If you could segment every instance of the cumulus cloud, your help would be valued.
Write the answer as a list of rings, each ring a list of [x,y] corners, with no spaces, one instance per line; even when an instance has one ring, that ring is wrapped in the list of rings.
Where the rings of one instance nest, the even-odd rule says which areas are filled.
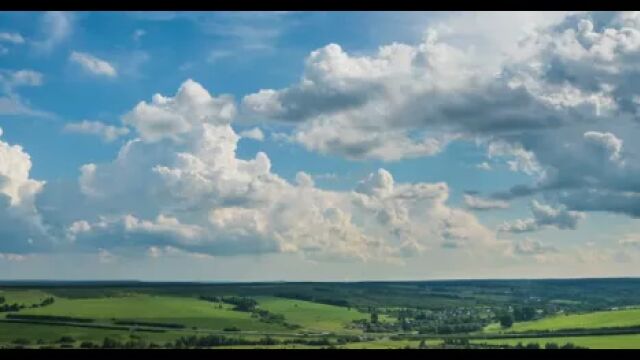
[[[337,44],[329,44],[308,54],[300,81],[282,89],[263,89],[242,98],[242,115],[254,119],[271,119],[291,128],[285,138],[319,153],[340,155],[352,159],[380,159],[386,161],[437,154],[453,141],[478,141],[487,147],[487,156],[495,162],[504,159],[510,170],[533,176],[533,184],[522,184],[493,195],[505,199],[541,193],[571,210],[592,211],[613,209],[634,216],[640,212],[640,203],[633,202],[640,192],[640,166],[637,158],[640,148],[627,140],[640,136],[637,59],[640,52],[640,24],[633,13],[590,13],[554,14],[553,19],[542,19],[542,14],[499,15],[478,13],[459,15],[489,32],[473,37],[454,17],[432,26],[421,42],[414,44],[395,43],[383,46],[373,53],[355,56]],[[491,51],[472,46],[494,38],[503,40],[488,42]],[[517,18],[523,20],[514,32],[508,24]],[[617,206],[610,196],[620,200]],[[494,52],[500,56],[484,56]]]
[[[199,84],[192,80],[188,80],[183,83],[174,97],[165,97],[159,94],[153,96],[151,103],[143,101],[137,104],[135,108],[123,116],[124,123],[135,127],[145,141],[157,141],[167,138],[177,141],[181,135],[191,132],[195,126],[203,123],[218,124],[228,124],[236,113],[236,108],[232,98],[226,94],[219,97],[213,97]]]
[[[247,130],[240,132],[240,136],[244,138],[247,138],[259,141],[263,141],[265,137],[261,129],[257,127],[256,127],[249,130]]]
[[[79,65],[86,71],[95,75],[111,77],[116,77],[118,73],[113,65],[106,61],[98,58],[90,54],[81,52],[74,51],[69,55],[69,60]]]
[[[505,209],[509,207],[509,203],[505,201],[499,200],[488,199],[468,194],[464,194],[464,203],[469,209],[476,210]]]
[[[98,121],[83,120],[83,121],[75,123],[66,123],[63,129],[65,132],[87,134],[99,136],[104,142],[112,142],[118,138],[126,135],[129,133],[129,129],[125,127],[119,127],[108,125]]]
[[[111,163],[83,165],[79,179],[80,203],[90,210],[57,221],[68,224],[63,234],[75,247],[90,249],[102,248],[115,253],[121,248],[138,248],[145,253],[152,247],[159,249],[169,247],[191,253],[218,255],[269,253],[299,253],[308,258],[335,261],[350,259],[389,261],[419,254],[437,247],[474,249],[487,249],[499,246],[494,233],[480,224],[471,213],[447,205],[449,190],[445,183],[397,183],[388,171],[381,169],[365,178],[351,191],[330,191],[317,188],[310,174],[299,172],[293,184],[272,172],[270,158],[260,151],[253,159],[238,159],[236,150],[240,137],[230,125],[235,109],[226,97],[213,97],[200,85],[188,79],[173,97],[155,95],[151,103],[142,102],[122,118],[135,129],[137,138],[127,142]]]
[[[45,247],[47,240],[47,232],[35,205],[36,196],[43,190],[45,182],[32,179],[29,174],[32,166],[30,156],[18,145],[12,145],[0,140],[0,237],[1,241],[0,252],[23,253],[33,250],[40,250]],[[0,127],[0,137],[3,131]]]
[[[506,222],[499,228],[500,231],[518,233],[535,231],[547,226],[552,226],[561,229],[575,229],[579,220],[584,219],[585,215],[582,212],[570,211],[563,206],[556,208],[542,204],[535,200],[531,201],[531,211],[534,218],[524,219],[518,219],[512,223]]]

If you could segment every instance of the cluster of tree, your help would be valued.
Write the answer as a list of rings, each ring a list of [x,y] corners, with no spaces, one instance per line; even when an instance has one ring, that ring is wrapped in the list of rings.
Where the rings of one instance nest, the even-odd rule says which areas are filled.
[[[0,312],[17,312],[22,309],[27,308],[28,305],[15,303],[11,304],[6,304],[6,297],[0,297]],[[55,299],[52,297],[46,297],[41,303],[37,304],[33,304],[29,307],[34,308],[50,305],[54,303]]]
[[[221,297],[219,301],[229,304],[234,305],[234,310],[238,311],[249,312],[253,312],[257,308],[258,304],[256,300],[251,298],[245,297],[239,297],[233,296],[231,297]]]
[[[198,297],[200,298],[198,299],[210,302],[220,302],[222,301],[220,297],[214,296],[206,296],[202,295]]]
[[[498,320],[500,324],[503,328],[508,328],[512,326],[514,322],[514,318],[513,314],[509,312],[504,312],[506,313],[501,314],[498,316]]]
[[[445,338],[443,342],[446,345],[469,345],[469,340],[466,338]]]
[[[179,329],[185,328],[185,325],[176,323],[165,323],[151,322],[147,322],[131,320],[116,320],[112,323],[119,325],[141,326],[156,327],[166,328]]]
[[[93,343],[89,341],[85,341],[80,344],[81,348],[89,349],[93,348],[112,349],[137,349],[156,348],[160,348],[160,346],[152,342],[150,343],[143,339],[131,339],[125,342],[112,338],[106,337],[103,341],[101,345]]]
[[[533,320],[536,316],[537,313],[535,308],[530,306],[524,306],[522,307],[518,306],[513,309],[513,317],[516,322],[519,321],[526,321]]]
[[[281,324],[285,323],[285,319],[284,315],[279,314],[275,314],[263,309],[255,309],[252,313],[252,317],[259,318],[260,321],[267,323],[272,323]]]
[[[69,336],[63,336],[56,342],[61,343],[75,343],[76,340],[73,337]]]
[[[577,346],[570,342],[565,344],[561,346],[559,344],[551,342],[552,343],[546,343],[544,347],[546,349],[586,349],[588,348],[584,347]],[[541,349],[540,344],[536,343],[529,343],[525,345],[524,345],[520,342],[514,346],[514,348],[519,349]]]
[[[450,334],[467,333],[481,330],[484,327],[482,323],[462,323],[458,324],[444,324],[419,327],[418,332],[421,334]]]
[[[38,305],[41,306],[41,307],[53,304],[55,301],[56,300],[52,297],[47,297]]]
[[[26,307],[24,304],[19,304],[15,303],[11,304],[5,304],[7,303],[0,305],[0,312],[17,312],[22,309]]]
[[[169,343],[165,344],[165,347],[178,348],[178,349],[187,348],[218,347],[216,346],[244,345],[276,345],[280,343],[277,339],[272,338],[268,336],[255,341],[248,340],[241,337],[237,338],[215,335],[209,335],[200,337],[194,335],[178,338],[173,344]]]

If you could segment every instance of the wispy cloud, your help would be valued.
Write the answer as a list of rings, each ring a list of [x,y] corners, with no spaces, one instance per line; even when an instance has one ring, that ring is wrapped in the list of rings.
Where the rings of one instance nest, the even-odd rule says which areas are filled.
[[[42,39],[31,42],[37,50],[44,52],[50,52],[55,47],[69,37],[72,32],[73,26],[73,17],[72,13],[66,12],[52,11],[44,14],[41,20],[41,27]]]
[[[108,62],[87,53],[73,51],[69,58],[70,61],[78,64],[85,70],[93,74],[98,75],[110,77],[117,77],[117,72],[114,66]]]
[[[67,123],[63,129],[64,132],[94,135],[98,136],[105,142],[112,142],[118,138],[126,135],[129,133],[129,129],[125,127],[117,127],[105,124],[99,121],[84,120],[76,123]]]
[[[0,42],[6,42],[16,44],[23,44],[25,41],[21,34],[17,33],[4,32],[0,32]]]

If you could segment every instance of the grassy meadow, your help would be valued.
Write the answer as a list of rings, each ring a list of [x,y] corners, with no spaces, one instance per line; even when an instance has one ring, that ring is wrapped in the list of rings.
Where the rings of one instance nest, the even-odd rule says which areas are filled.
[[[128,347],[215,348],[305,349],[310,348],[371,349],[393,349],[416,348],[424,341],[428,348],[458,348],[537,343],[542,347],[549,342],[598,349],[639,349],[640,343],[640,280],[605,280],[560,281],[538,280],[405,282],[399,283],[328,283],[162,284],[128,283],[53,285],[0,286],[0,347]],[[516,314],[515,309],[528,309],[529,321],[518,320],[506,327],[500,324],[506,313]]]

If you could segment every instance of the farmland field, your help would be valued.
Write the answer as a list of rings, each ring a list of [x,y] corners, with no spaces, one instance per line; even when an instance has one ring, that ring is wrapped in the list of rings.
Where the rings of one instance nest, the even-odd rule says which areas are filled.
[[[368,315],[353,309],[349,309],[342,307],[297,300],[286,299],[271,297],[264,297],[262,298],[257,298],[260,307],[267,310],[275,313],[286,314],[285,317],[289,322],[300,325],[307,329],[325,331],[337,331],[342,332],[346,331],[346,326],[350,324],[353,320],[366,319]]]
[[[504,344],[514,346],[521,342],[523,344],[536,343],[543,347],[546,343],[554,343],[562,345],[568,343],[572,343],[576,345],[594,349],[640,349],[640,334],[634,334],[632,335],[617,335],[595,336],[558,337],[538,338],[524,338],[504,339],[474,340],[470,341],[473,343]]]
[[[55,303],[50,306],[32,309],[26,309],[20,312],[26,315],[41,315],[70,316],[84,318],[90,318],[105,321],[113,319],[121,319],[183,324],[188,327],[194,327],[221,330],[227,327],[235,326],[244,330],[282,331],[287,330],[280,326],[263,323],[253,318],[249,314],[232,310],[230,305],[225,304],[219,309],[219,305],[196,299],[184,297],[153,296],[147,295],[133,295],[135,296],[88,299],[70,299],[58,298]]]
[[[625,327],[640,326],[640,309],[630,309],[628,310],[606,311],[595,312],[583,314],[565,315],[560,315],[527,322],[516,322],[508,331],[513,332],[538,331],[545,330],[554,331],[554,330],[577,329],[583,328],[586,329],[616,327]]]
[[[136,348],[159,347],[167,348],[276,349],[337,348],[341,349],[480,348],[493,346],[512,347],[536,343],[543,347],[548,342],[591,348],[640,348],[640,281],[633,279],[586,280],[497,280],[378,283],[275,283],[213,284],[191,283],[110,283],[0,284],[0,347],[63,347]]]

